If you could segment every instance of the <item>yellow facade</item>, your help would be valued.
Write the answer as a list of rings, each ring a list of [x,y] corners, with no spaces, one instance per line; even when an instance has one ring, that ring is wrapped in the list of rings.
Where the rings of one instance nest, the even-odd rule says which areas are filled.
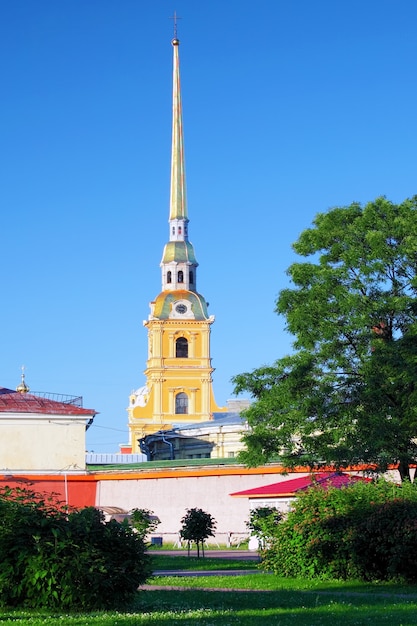
[[[144,323],[148,329],[148,359],[145,374],[147,382],[146,387],[130,395],[129,418],[129,425],[131,433],[132,453],[139,452],[138,439],[160,430],[171,430],[174,424],[194,424],[211,420],[214,412],[227,411],[217,406],[214,397],[212,385],[212,371],[210,352],[210,326],[213,319],[199,321],[163,320],[151,319]],[[178,339],[185,339],[188,347],[188,356],[176,356]]]

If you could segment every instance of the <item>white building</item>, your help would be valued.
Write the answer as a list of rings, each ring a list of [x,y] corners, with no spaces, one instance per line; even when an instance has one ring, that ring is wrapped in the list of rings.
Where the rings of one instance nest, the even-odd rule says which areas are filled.
[[[82,399],[71,396],[56,396],[48,393],[48,397],[29,393],[29,389],[24,382],[24,375],[22,381],[15,391],[0,386],[0,470],[6,473],[32,471],[39,472],[70,471],[85,470],[86,429],[93,421],[96,411],[82,407]]]

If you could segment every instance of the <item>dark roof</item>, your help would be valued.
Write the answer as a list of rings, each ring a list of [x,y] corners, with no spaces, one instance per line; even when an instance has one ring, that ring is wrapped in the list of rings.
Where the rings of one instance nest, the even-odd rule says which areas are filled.
[[[60,402],[28,393],[21,393],[0,386],[0,413],[30,413],[60,415],[83,416],[94,416],[97,412],[92,409],[86,409],[70,403]]]
[[[174,424],[175,430],[182,430],[197,429],[216,426],[231,425],[241,425],[245,424],[246,420],[241,417],[239,413],[233,412],[228,413],[226,412],[213,413],[213,420],[203,422],[189,423],[182,423]]]
[[[371,479],[361,476],[338,472],[324,472],[298,478],[287,480],[256,488],[230,494],[231,496],[255,498],[270,497],[293,497],[299,492],[316,485],[325,488],[331,487],[342,488],[359,481],[369,482]]]

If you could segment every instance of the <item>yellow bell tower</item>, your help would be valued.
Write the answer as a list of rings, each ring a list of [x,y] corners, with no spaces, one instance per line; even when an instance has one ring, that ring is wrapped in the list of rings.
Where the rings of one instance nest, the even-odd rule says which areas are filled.
[[[179,41],[175,36],[173,40],[173,109],[169,240],[164,249],[161,263],[162,273],[162,291],[150,305],[150,315],[144,323],[148,330],[148,356],[145,373],[146,385],[130,394],[128,411],[131,453],[140,453],[138,439],[161,430],[171,430],[175,424],[193,424],[213,420],[213,412],[223,412],[228,409],[218,407],[215,401],[212,386],[212,372],[210,349],[210,328],[215,316],[209,316],[205,299],[197,290],[197,262],[192,245],[188,238],[188,223],[185,176],[179,63]]]

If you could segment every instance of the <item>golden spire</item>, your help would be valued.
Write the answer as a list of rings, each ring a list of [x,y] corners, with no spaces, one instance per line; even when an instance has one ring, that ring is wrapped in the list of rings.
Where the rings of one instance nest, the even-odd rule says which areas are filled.
[[[176,36],[177,31],[176,24],[177,17],[175,13],[174,17],[173,62],[173,105],[172,138],[171,180],[170,199],[169,230],[169,241],[165,246],[161,262],[162,274],[162,292],[190,291],[197,292],[197,280],[196,269],[198,265],[192,244],[188,238],[188,218],[187,213],[184,157],[181,96],[179,70],[179,41]],[[170,305],[164,309],[164,315],[171,310]]]
[[[175,219],[186,219],[187,215],[184,154],[182,120],[182,109],[180,83],[179,62],[179,41],[177,37],[177,17],[174,13],[174,39],[172,40],[173,50],[173,111],[172,134],[171,182],[170,207],[170,220]]]
[[[21,369],[22,369],[21,380],[20,384],[16,387],[16,391],[20,393],[28,393],[30,390],[30,388],[26,385],[25,380],[25,376],[24,369],[25,371],[25,366],[22,366]]]

